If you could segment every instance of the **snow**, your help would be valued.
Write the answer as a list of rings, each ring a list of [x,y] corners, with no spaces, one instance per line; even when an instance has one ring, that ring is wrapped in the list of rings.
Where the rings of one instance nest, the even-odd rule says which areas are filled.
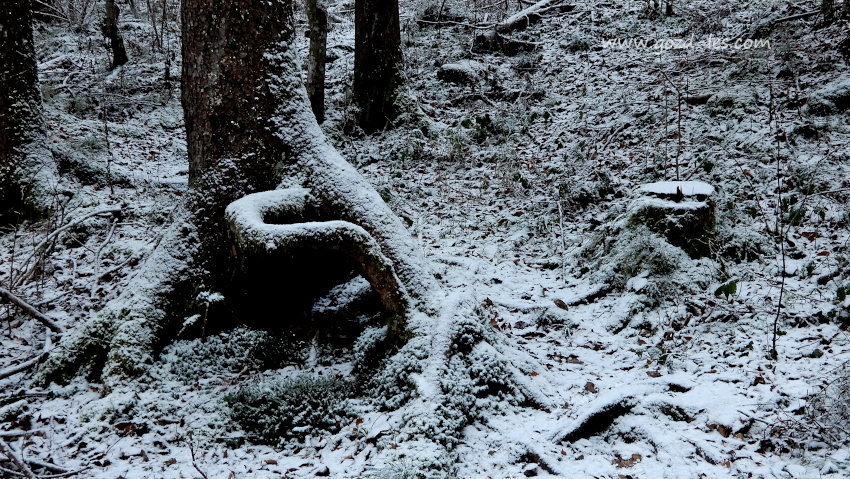
[[[714,187],[707,183],[698,181],[664,181],[660,182],[656,182],[640,185],[639,192],[662,196],[675,196],[680,192],[684,197],[700,196],[711,197],[715,192]]]
[[[314,169],[346,159],[356,163],[340,181],[358,200],[339,209],[364,207],[376,198],[365,183],[387,192],[389,208],[408,220],[419,245],[395,243],[396,250],[435,274],[431,302],[441,313],[415,317],[421,334],[383,371],[375,397],[354,400],[357,416],[336,433],[319,434],[279,448],[254,444],[230,421],[224,397],[253,380],[315,375],[348,377],[367,350],[387,334],[384,328],[369,327],[354,347],[301,349],[291,363],[264,370],[248,346],[265,344],[255,334],[236,330],[202,340],[182,337],[150,360],[153,371],[140,383],[104,386],[81,378],[67,386],[34,387],[26,373],[0,380],[4,398],[17,417],[0,423],[2,431],[30,428],[36,434],[10,444],[30,457],[53,462],[92,478],[199,477],[193,462],[209,477],[314,477],[326,467],[331,477],[395,477],[448,470],[463,478],[568,477],[846,477],[850,462],[846,439],[823,443],[807,414],[836,387],[850,357],[847,300],[840,302],[836,290],[846,284],[847,193],[847,182],[850,139],[846,113],[819,116],[798,107],[801,98],[828,98],[847,75],[847,65],[830,46],[842,25],[811,30],[796,22],[774,32],[794,52],[786,64],[772,53],[670,52],[650,57],[636,50],[595,50],[600,40],[616,34],[674,36],[685,29],[734,36],[776,5],[779,16],[798,12],[777,2],[731,1],[682,3],[680,16],[650,21],[641,15],[646,2],[579,3],[575,14],[550,16],[521,35],[544,46],[537,53],[514,58],[468,53],[472,32],[462,27],[415,27],[413,2],[402,2],[407,77],[433,132],[408,124],[373,138],[346,132],[344,113],[352,56],[353,28],[350,3],[332,2],[331,47],[340,57],[329,65],[328,120],[322,128],[342,157],[323,144],[316,147]],[[75,195],[56,222],[30,225],[0,237],[0,283],[4,284],[50,229],[96,209],[128,202],[130,212],[108,240],[109,222],[97,219],[62,236],[38,279],[16,291],[73,331],[93,314],[120,314],[120,302],[101,310],[109,300],[142,301],[146,291],[126,291],[128,279],[146,267],[166,275],[179,271],[181,251],[149,257],[161,234],[180,234],[180,218],[172,214],[186,187],[185,151],[178,88],[161,84],[166,54],[150,51],[150,24],[141,20],[127,23],[132,64],[109,75],[96,26],[76,35],[54,25],[38,31],[49,139],[106,173],[108,153],[102,138],[101,99],[107,98],[112,175],[128,178],[136,187],[70,175]],[[719,260],[691,261],[659,238],[635,233],[614,245],[610,241],[637,188],[648,202],[676,202],[650,195],[674,195],[680,187],[689,204],[704,204],[697,196],[710,196],[717,208]],[[40,324],[12,310],[2,337],[1,369],[40,354],[45,335]],[[626,398],[633,407],[603,430],[571,443],[554,440],[602,407]],[[780,202],[796,194],[806,213],[801,225],[785,224],[785,268],[774,234]],[[680,156],[675,93],[661,71],[690,93],[734,91],[704,106],[683,106]],[[476,61],[477,84],[447,86],[435,77],[439,65]],[[471,24],[502,19],[511,13],[448,1],[445,14],[463,14]],[[626,274],[616,271],[647,250],[657,251],[677,267],[672,274],[638,264]],[[490,372],[517,378],[501,395],[474,395]],[[781,289],[784,295],[775,362],[767,357]],[[451,349],[459,332],[470,353],[432,358],[433,352]],[[239,217],[262,210],[262,196],[247,199]],[[728,299],[713,290],[732,278],[738,292]],[[356,279],[333,298],[355,297],[363,284]],[[116,270],[105,279],[95,278],[95,252],[105,243],[98,271]],[[599,256],[581,255],[596,234],[601,235]],[[145,333],[146,325],[132,322],[122,334]],[[450,447],[427,439],[421,432],[435,430]],[[776,163],[776,131],[787,134]],[[808,136],[790,126],[811,125],[819,135]],[[494,120],[491,129],[475,122],[486,113]],[[653,290],[660,300],[650,306],[642,299]],[[786,81],[776,70],[787,67],[795,77]],[[179,51],[176,35],[170,34],[170,52]],[[317,133],[304,125],[303,138]],[[416,386],[394,381],[410,377]]]

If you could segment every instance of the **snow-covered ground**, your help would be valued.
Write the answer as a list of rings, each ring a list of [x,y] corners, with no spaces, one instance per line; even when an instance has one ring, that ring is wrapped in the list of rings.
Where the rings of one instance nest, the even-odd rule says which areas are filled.
[[[371,138],[352,130],[349,89],[353,59],[353,2],[332,2],[326,132],[347,159],[363,172],[419,239],[451,301],[473,301],[529,399],[486,397],[455,447],[457,478],[547,477],[846,477],[850,468],[847,362],[850,358],[848,275],[850,131],[847,107],[834,104],[850,72],[837,46],[846,34],[846,22],[820,27],[816,17],[778,24],[767,37],[772,47],[743,50],[708,48],[709,38],[734,39],[767,21],[815,9],[815,3],[709,1],[677,2],[674,18],[648,18],[645,1],[577,2],[573,11],[554,14],[515,36],[541,44],[535,52],[512,56],[472,53],[473,24],[497,22],[517,6],[408,1],[401,4],[408,108],[399,127]],[[157,241],[186,188],[186,151],[179,100],[179,50],[174,1],[162,51],[156,47],[147,16],[121,23],[132,63],[108,73],[109,58],[94,24],[79,33],[61,25],[40,26],[37,35],[49,141],[74,194],[52,220],[2,234],[0,281],[71,330],[122,290]],[[32,388],[27,372],[0,380],[0,437],[26,457],[98,478],[257,477],[416,477],[418,463],[404,455],[398,414],[379,410],[365,398],[350,400],[334,432],[307,431],[296,441],[276,447],[253,444],[230,418],[225,398],[246,383],[303,375],[345,378],[351,369],[351,349],[314,345],[269,369],[247,357],[266,340],[252,332],[238,331],[205,340],[181,340],[166,348],[156,367],[158,382],[102,395],[100,385],[79,379],[66,387]],[[659,235],[631,224],[638,198],[680,181],[713,201],[717,232],[708,258],[692,259]],[[44,327],[6,305],[0,370],[39,355],[45,343]],[[99,209],[121,206],[125,215],[92,217],[59,237],[49,256],[33,269],[34,249],[51,230]],[[622,38],[690,39],[695,46],[681,49],[603,47],[603,40]],[[461,64],[467,78],[460,84],[439,80],[436,73],[446,64]],[[440,27],[416,21],[442,9],[456,24]],[[33,464],[44,475],[62,471]],[[684,101],[708,93],[708,101]]]

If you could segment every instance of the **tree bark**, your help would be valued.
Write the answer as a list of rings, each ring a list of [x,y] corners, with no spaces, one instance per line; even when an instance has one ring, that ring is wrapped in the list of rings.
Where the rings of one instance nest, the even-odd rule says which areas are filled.
[[[31,0],[5,1],[0,9],[0,99],[0,224],[10,224],[26,218],[35,216],[43,210],[37,197],[41,166],[34,151],[43,135],[40,92],[38,88],[37,66],[32,33],[33,12]]]
[[[127,63],[128,59],[123,39],[118,28],[118,19],[120,11],[114,0],[106,0],[105,9],[105,15],[101,25],[101,31],[104,37],[110,39],[110,48],[112,52],[112,56],[111,69],[116,68]]]
[[[325,71],[327,36],[328,31],[327,18],[327,8],[322,0],[307,0],[307,11],[310,30],[309,36],[310,40],[310,48],[308,62],[307,81],[306,85],[308,97],[315,117],[320,124],[324,121],[325,115]]]
[[[395,105],[396,91],[401,82],[401,69],[400,26],[397,0],[355,0],[355,59],[353,89],[355,103],[360,109],[359,124],[364,131],[372,132],[386,128],[399,115]]]
[[[391,341],[397,344],[407,338],[407,321],[413,312],[433,313],[428,294],[436,286],[417,243],[368,182],[329,145],[311,113],[293,48],[292,5],[287,1],[220,0],[211,5],[207,0],[184,0],[182,7],[183,35],[183,103],[187,134],[190,191],[183,209],[139,274],[118,299],[93,318],[79,334],[67,341],[66,354],[54,355],[42,371],[43,380],[67,381],[81,367],[93,378],[102,377],[109,386],[144,374],[158,351],[178,332],[181,320],[203,309],[194,299],[203,291],[223,293],[227,307],[209,314],[223,328],[250,317],[280,318],[282,309],[290,316],[302,316],[319,294],[349,278],[352,270],[367,279],[384,302]],[[299,191],[300,205],[286,213],[283,204],[267,210],[240,209],[238,199],[278,187],[284,198]],[[267,235],[261,243],[252,240],[255,234]],[[224,214],[229,204],[240,214]]]

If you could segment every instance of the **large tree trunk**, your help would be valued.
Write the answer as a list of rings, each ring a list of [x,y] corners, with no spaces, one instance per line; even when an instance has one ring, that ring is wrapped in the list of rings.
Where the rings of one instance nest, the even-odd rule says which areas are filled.
[[[43,211],[46,201],[40,197],[47,176],[52,169],[43,149],[43,128],[41,114],[41,99],[38,87],[37,68],[33,39],[32,25],[33,17],[31,0],[4,1],[0,9],[0,107],[0,225],[13,223],[25,218],[32,217]]]
[[[209,313],[224,322],[254,316],[279,320],[282,309],[297,317],[300,295],[312,300],[330,281],[345,281],[352,270],[367,280],[380,298],[387,326],[375,352],[375,370],[363,371],[394,395],[389,407],[396,409],[399,437],[409,438],[409,444],[380,452],[379,464],[408,447],[406,454],[448,472],[453,460],[447,445],[456,444],[458,435],[473,415],[469,407],[483,391],[468,386],[483,381],[476,373],[502,363],[493,345],[476,346],[494,334],[475,310],[475,301],[442,294],[414,238],[366,180],[327,142],[313,115],[300,76],[299,62],[293,48],[292,1],[183,0],[183,98],[190,166],[190,195],[165,236],[123,293],[66,340],[39,370],[40,382],[67,381],[82,371],[104,382],[106,391],[131,387],[138,378],[156,380],[148,374],[159,350],[176,336],[184,318],[205,311],[197,299],[202,291],[222,293],[227,307]],[[271,307],[257,309],[256,303],[266,302]]]
[[[306,85],[308,97],[314,114],[318,122],[323,123],[325,116],[324,106],[325,98],[325,75],[326,51],[328,27],[327,18],[327,8],[323,0],[307,0],[307,11],[309,26],[310,47],[308,61],[307,81]]]
[[[359,124],[366,132],[372,132],[388,127],[398,114],[395,104],[396,91],[401,81],[401,71],[400,26],[397,0],[355,0],[355,59],[353,88],[355,104],[360,108]]]
[[[184,0],[182,7],[183,31],[183,99],[189,158],[190,193],[182,211],[131,285],[68,343],[67,354],[55,355],[43,370],[45,380],[63,380],[82,367],[93,377],[102,377],[110,386],[145,373],[158,351],[178,330],[182,319],[203,308],[195,299],[200,291],[222,292],[227,306],[209,313],[221,328],[247,318],[279,318],[283,308],[294,318],[303,317],[316,295],[358,273],[372,285],[384,305],[391,342],[400,343],[410,336],[409,318],[417,314],[434,314],[429,298],[436,284],[415,241],[369,183],[328,144],[309,108],[293,48],[292,3],[278,0],[256,4],[245,0],[222,0],[210,5],[206,0]],[[260,194],[258,202],[240,197],[281,187],[280,195]]]

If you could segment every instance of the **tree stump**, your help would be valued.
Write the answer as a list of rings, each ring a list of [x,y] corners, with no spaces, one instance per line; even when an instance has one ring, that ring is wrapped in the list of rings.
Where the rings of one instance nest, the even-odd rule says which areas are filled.
[[[708,256],[715,229],[715,205],[712,199],[715,189],[707,183],[695,181],[666,181],[644,184],[639,189],[640,195],[631,206],[629,222],[633,224],[643,224],[652,231],[666,238],[669,243],[682,249],[693,259]]]

